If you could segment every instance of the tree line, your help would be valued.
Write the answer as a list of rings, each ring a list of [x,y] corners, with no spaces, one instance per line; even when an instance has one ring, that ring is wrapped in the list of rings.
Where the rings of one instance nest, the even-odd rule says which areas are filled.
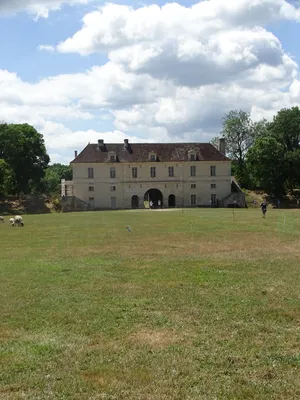
[[[300,111],[299,107],[293,107],[288,109],[282,109],[274,116],[272,121],[268,123],[265,119],[255,122],[250,119],[250,114],[242,110],[233,110],[224,116],[222,122],[223,128],[219,137],[213,138],[212,142],[215,146],[218,139],[222,137],[226,139],[226,153],[232,160],[232,175],[235,175],[241,186],[247,189],[260,189],[271,195],[281,196],[300,187]]]
[[[27,124],[12,124],[0,123],[0,196],[27,194],[59,194],[60,190],[60,183],[61,179],[72,179],[72,170],[68,165],[58,164],[49,165],[50,159],[47,153],[43,137],[35,128]]]

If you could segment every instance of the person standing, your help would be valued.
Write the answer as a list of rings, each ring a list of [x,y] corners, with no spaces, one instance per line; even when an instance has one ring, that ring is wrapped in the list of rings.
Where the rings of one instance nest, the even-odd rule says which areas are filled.
[[[263,203],[261,203],[261,209],[263,216],[264,219],[267,211],[267,205],[266,201],[263,201]]]

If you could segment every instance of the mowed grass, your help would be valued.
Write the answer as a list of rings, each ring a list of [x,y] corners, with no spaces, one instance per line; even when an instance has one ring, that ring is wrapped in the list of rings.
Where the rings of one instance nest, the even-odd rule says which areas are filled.
[[[0,399],[133,399],[300,399],[300,211],[269,210],[265,221],[258,210],[196,210],[104,212],[24,216],[25,228],[11,228],[8,223],[0,225],[0,343],[1,347],[0,384]],[[132,233],[126,231],[126,225],[131,225]]]

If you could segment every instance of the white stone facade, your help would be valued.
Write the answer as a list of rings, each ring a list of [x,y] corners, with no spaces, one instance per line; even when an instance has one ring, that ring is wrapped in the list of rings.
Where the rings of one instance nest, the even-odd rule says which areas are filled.
[[[144,208],[145,195],[149,189],[157,189],[162,193],[163,207],[191,207],[215,205],[231,194],[231,161],[225,161],[144,162],[133,163],[115,162],[92,163],[87,162],[81,163],[72,163],[73,173],[73,186],[71,191],[69,184],[69,193],[88,204],[88,209],[119,209]],[[69,195],[62,191],[62,195]]]

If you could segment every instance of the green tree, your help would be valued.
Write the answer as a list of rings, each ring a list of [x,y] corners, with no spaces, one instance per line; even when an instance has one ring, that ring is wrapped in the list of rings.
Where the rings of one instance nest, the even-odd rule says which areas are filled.
[[[252,178],[255,185],[270,194],[281,195],[285,192],[285,183],[286,179],[284,169],[285,171],[285,154],[283,145],[279,144],[276,139],[269,134],[257,139],[255,143],[249,150],[247,156],[247,167],[249,171],[251,171]]]
[[[37,132],[35,128],[27,124],[0,124],[0,158],[4,160],[14,172],[13,177],[13,186],[12,190],[16,193],[29,193],[36,190],[40,187],[44,174],[49,162],[49,157],[47,153],[42,135]]]
[[[13,181],[13,172],[10,167],[6,162],[5,160],[1,159],[0,160],[0,195],[6,195],[10,193],[11,193]]]
[[[278,143],[284,147],[285,155],[285,167],[286,185],[289,190],[293,190],[295,187],[300,185],[300,111],[299,107],[292,107],[294,108],[280,110],[274,118],[272,123],[270,123],[269,128],[271,135],[275,137]]]
[[[283,109],[278,112],[271,123],[267,124],[267,130],[256,141],[254,145],[249,151],[247,155],[247,165],[250,170],[256,183],[263,189],[270,193],[278,194],[282,194],[287,190],[291,190],[300,185],[300,110],[297,106],[290,109]]]
[[[45,190],[49,193],[58,193],[60,192],[60,188],[61,180],[64,179],[68,180],[72,180],[72,169],[70,166],[61,164],[59,163],[55,163],[57,164],[49,165],[45,173],[44,184],[45,182]]]
[[[221,137],[225,138],[226,144],[226,153],[232,160],[232,171],[239,181],[241,185],[246,186],[252,185],[249,178],[250,174],[247,170],[247,166],[245,162],[245,158],[248,151],[253,144],[255,139],[263,135],[267,128],[267,123],[264,119],[257,122],[253,122],[250,117],[250,114],[241,110],[233,110],[224,116],[222,121],[223,127],[220,138]],[[212,144],[216,144],[219,138],[217,137],[212,139]]]
[[[233,110],[223,117],[223,128],[221,134],[226,140],[227,145],[227,149],[229,157],[236,161],[241,167],[244,163],[245,156],[250,146],[253,144],[254,138],[253,124],[248,113],[241,111]]]

